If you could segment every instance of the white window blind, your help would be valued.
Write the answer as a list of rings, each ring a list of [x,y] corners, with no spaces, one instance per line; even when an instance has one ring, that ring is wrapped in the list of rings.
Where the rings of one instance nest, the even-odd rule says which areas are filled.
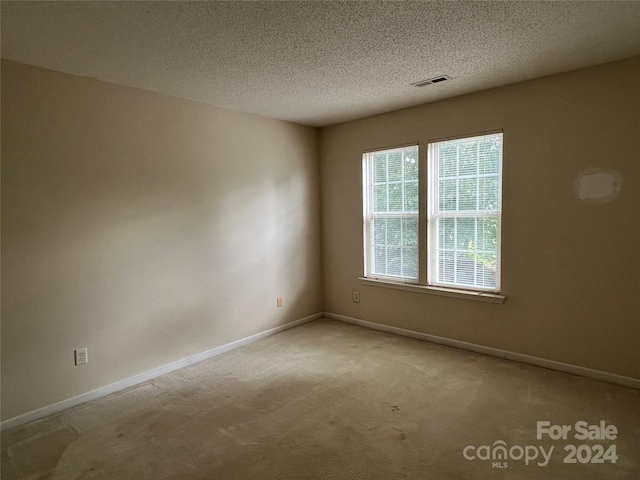
[[[429,145],[428,160],[428,281],[430,285],[496,292],[500,290],[501,181],[502,161],[502,133],[433,143]]]
[[[418,146],[407,147],[364,153],[363,160],[364,253],[365,277],[386,277],[416,283],[418,278],[418,211],[419,207],[418,196]]]

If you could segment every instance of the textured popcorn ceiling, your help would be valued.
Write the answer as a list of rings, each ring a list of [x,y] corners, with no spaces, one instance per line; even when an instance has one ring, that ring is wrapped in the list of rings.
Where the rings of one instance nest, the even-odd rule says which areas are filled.
[[[298,2],[2,2],[2,56],[8,59],[208,103],[214,105],[314,126],[322,126],[466,93],[640,54],[640,2]],[[443,74],[450,75],[454,80],[421,88],[411,87],[410,83]]]

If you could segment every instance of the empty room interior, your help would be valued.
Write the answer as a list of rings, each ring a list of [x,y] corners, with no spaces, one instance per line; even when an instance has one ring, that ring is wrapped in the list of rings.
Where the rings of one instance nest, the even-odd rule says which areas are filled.
[[[640,479],[640,2],[314,2],[1,2],[1,479]]]

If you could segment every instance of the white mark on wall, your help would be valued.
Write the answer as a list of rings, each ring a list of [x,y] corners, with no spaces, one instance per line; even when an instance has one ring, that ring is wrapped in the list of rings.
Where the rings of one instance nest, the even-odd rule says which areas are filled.
[[[607,203],[612,201],[616,198],[620,191],[621,185],[621,176],[615,171],[592,168],[580,174],[575,183],[575,191],[577,198],[587,203]]]

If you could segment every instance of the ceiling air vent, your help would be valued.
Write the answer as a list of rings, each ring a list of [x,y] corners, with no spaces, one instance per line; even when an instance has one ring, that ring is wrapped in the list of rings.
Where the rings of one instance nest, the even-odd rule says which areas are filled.
[[[421,87],[429,85],[446,81],[451,79],[452,78],[447,75],[443,75],[439,76],[424,80],[416,82],[411,84],[412,86]]]

